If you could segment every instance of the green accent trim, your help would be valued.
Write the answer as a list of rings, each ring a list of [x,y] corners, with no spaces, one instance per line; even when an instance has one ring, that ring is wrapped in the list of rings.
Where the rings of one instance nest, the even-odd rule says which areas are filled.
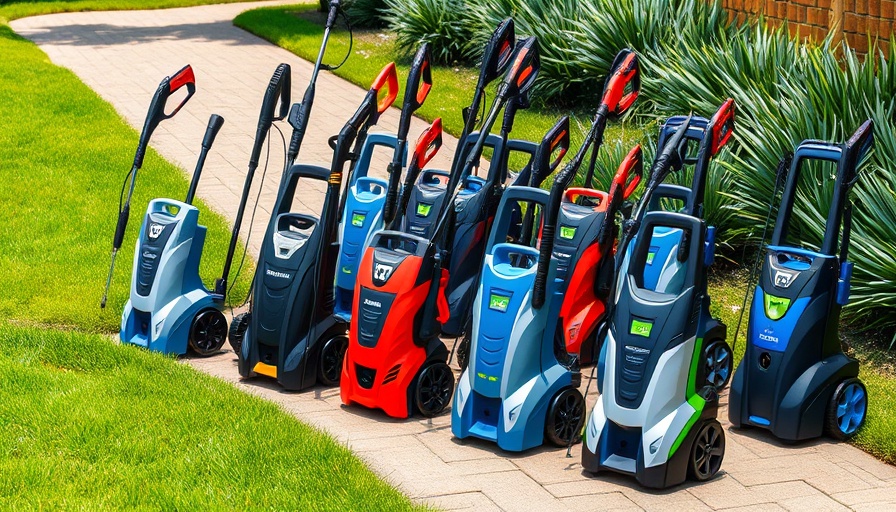
[[[491,293],[489,300],[489,309],[494,310],[500,312],[506,312],[509,305],[510,297],[508,296]]]
[[[695,409],[695,413],[689,419],[685,426],[679,434],[672,446],[669,453],[668,459],[671,459],[701,415],[706,402],[703,398],[695,394],[688,399],[688,403],[692,405]]]
[[[416,215],[420,217],[427,217],[430,213],[432,206],[431,204],[427,204],[419,203],[417,206]]]
[[[577,229],[576,227],[562,226],[561,225],[559,234],[560,238],[566,239],[571,241],[575,236]]]
[[[787,298],[779,297],[764,293],[764,299],[765,313],[768,318],[772,320],[778,320],[785,315],[791,303],[791,299]]]
[[[696,394],[696,379],[697,373],[702,357],[703,338],[696,338],[695,343],[694,350],[690,367],[686,392],[688,403],[694,407],[695,412],[681,431],[670,449],[669,460],[679,447],[690,430],[699,418],[702,412],[706,402],[703,398]]]

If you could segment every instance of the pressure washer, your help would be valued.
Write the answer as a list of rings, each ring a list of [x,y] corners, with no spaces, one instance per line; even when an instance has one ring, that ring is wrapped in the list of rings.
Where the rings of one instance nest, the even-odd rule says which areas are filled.
[[[601,395],[586,425],[582,464],[588,472],[612,471],[632,475],[645,487],[663,488],[683,483],[689,475],[700,482],[712,478],[721,467],[725,444],[724,432],[716,418],[718,406],[718,390],[705,382],[700,366],[706,342],[719,326],[710,314],[705,270],[712,257],[712,240],[702,216],[704,188],[696,175],[697,187],[691,192],[683,212],[648,210],[654,194],[669,172],[681,169],[686,159],[687,133],[693,120],[689,117],[679,120],[673,133],[665,139],[654,165],[645,191],[630,221],[626,223],[616,256],[617,273],[608,314],[608,331],[599,356],[597,383]],[[695,174],[705,173],[710,160],[733,134],[734,102],[728,99],[706,125],[696,155]],[[650,261],[664,262],[659,250],[676,260],[657,282],[648,282]],[[662,236],[666,233],[677,233],[677,237]]]
[[[762,269],[753,297],[748,325],[746,351],[734,375],[729,396],[729,418],[734,427],[757,427],[766,429],[781,440],[796,441],[818,437],[825,433],[838,440],[846,440],[855,435],[865,422],[868,404],[867,390],[859,378],[859,362],[844,354],[839,337],[840,310],[848,303],[853,263],[848,260],[853,208],[850,193],[859,176],[858,169],[874,142],[872,121],[868,120],[843,144],[812,140],[802,141],[793,155],[770,244],[765,249]],[[814,184],[829,175],[835,176],[823,239],[817,249],[801,236],[793,214],[798,202],[804,198],[799,191],[800,179]]]
[[[337,215],[344,168],[371,126],[375,125],[381,114],[394,102],[398,88],[395,64],[390,62],[379,74],[356,112],[331,141],[334,153],[330,168],[303,164],[292,165],[282,183],[262,245],[261,256],[255,278],[251,312],[238,357],[239,373],[246,378],[260,374],[276,379],[286,390],[301,390],[320,382],[332,385],[338,381],[345,341],[345,326],[333,315],[335,270],[338,247]],[[320,216],[291,212],[298,183],[302,177],[328,183]],[[378,98],[384,90],[386,96]]]

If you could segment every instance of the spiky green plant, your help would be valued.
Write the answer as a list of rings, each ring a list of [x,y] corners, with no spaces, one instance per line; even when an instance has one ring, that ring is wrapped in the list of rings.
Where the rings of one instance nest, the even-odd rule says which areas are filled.
[[[351,22],[354,27],[363,28],[378,28],[386,25],[384,18],[387,6],[385,0],[350,0],[343,1],[342,5]]]
[[[408,53],[412,53],[418,45],[426,42],[431,44],[433,58],[438,62],[449,64],[456,61],[465,60],[468,56],[467,51],[470,34],[466,18],[467,9],[464,0],[386,0],[387,9],[384,19],[395,34],[397,45]]]

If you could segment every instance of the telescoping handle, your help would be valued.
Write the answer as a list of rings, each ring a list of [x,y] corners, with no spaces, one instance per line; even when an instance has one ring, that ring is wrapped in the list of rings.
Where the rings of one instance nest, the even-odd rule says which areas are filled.
[[[711,152],[711,156],[715,156],[728,141],[734,133],[735,103],[733,99],[728,98],[720,107],[711,119],[709,124],[712,128]]]
[[[194,74],[191,65],[186,65],[175,74],[162,80],[153,96],[144,124],[134,161],[134,167],[138,169],[142,167],[146,149],[152,134],[161,121],[169,119],[178,113],[194,94],[196,90]],[[165,112],[167,101],[170,96],[183,87],[187,87],[187,96],[169,113]]]
[[[211,148],[217,135],[224,123],[224,118],[216,114],[212,114],[209,119],[206,132],[203,139],[200,153],[185,201],[188,204],[192,204],[201,174],[203,169],[207,154]]]

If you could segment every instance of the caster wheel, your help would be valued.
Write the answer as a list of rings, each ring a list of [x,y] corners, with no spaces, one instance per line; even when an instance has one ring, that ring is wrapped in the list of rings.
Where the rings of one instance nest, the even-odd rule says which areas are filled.
[[[190,328],[189,335],[189,345],[199,356],[209,356],[218,352],[225,342],[227,335],[227,322],[223,313],[215,309],[206,309],[199,313],[194,319]]]
[[[862,382],[856,378],[848,378],[839,383],[828,405],[826,417],[826,432],[833,438],[839,440],[846,440],[854,436],[865,422],[867,409],[867,391]]]
[[[250,314],[251,313],[245,312],[235,316],[232,321],[229,331],[228,339],[231,346],[235,353],[239,355],[241,351],[242,344],[251,319]]]
[[[321,350],[320,359],[318,369],[318,379],[322,384],[332,387],[339,385],[342,371],[344,357],[348,344],[348,337],[344,334],[337,334],[326,341]]]
[[[724,431],[717,420],[712,419],[702,425],[692,445],[689,463],[689,475],[696,481],[706,481],[714,477],[721,467],[725,449],[725,440]]]
[[[456,351],[457,362],[461,371],[465,371],[469,364],[469,360],[471,344],[471,339],[469,334],[466,332],[459,342]]]
[[[705,385],[713,386],[718,390],[724,389],[729,382],[733,371],[733,355],[730,347],[725,340],[717,339],[710,342],[704,349],[704,365]]]
[[[434,417],[441,413],[449,403],[454,389],[454,373],[447,364],[440,362],[435,362],[424,367],[418,376],[415,388],[415,403],[417,408],[424,417]]]
[[[545,427],[545,436],[549,441],[557,446],[563,447],[581,441],[581,434],[585,419],[585,405],[583,396],[577,389],[565,388],[558,393],[552,400],[549,406]]]

